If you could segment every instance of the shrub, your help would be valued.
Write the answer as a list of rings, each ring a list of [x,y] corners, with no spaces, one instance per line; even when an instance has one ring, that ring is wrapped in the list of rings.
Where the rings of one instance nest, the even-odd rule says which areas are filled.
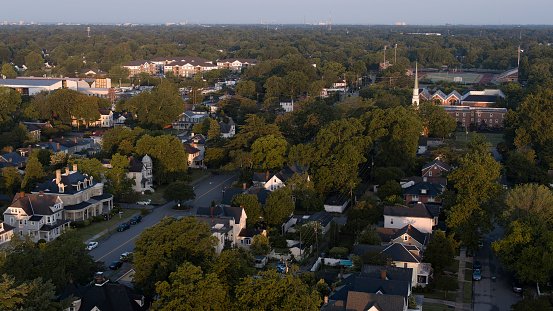
[[[80,228],[84,227],[84,221],[72,221],[71,224],[72,227],[75,228]]]
[[[115,214],[120,212],[121,210],[121,206],[117,205],[112,209],[112,213],[113,213]]]
[[[83,227],[89,226],[91,222],[91,221],[87,219],[88,220],[84,220],[83,223]]]
[[[103,221],[104,217],[103,215],[97,215],[92,217],[91,218],[92,222],[99,222]]]
[[[152,193],[152,191],[151,190],[147,190],[143,193],[146,195],[151,195]]]
[[[150,213],[150,211],[146,208],[145,207],[141,209],[141,214],[144,216]]]

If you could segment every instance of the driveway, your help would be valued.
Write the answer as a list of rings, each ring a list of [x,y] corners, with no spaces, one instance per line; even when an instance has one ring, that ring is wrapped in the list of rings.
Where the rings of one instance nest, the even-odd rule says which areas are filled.
[[[134,241],[143,230],[156,224],[164,217],[177,216],[190,216],[195,209],[200,206],[210,206],[211,201],[218,201],[222,199],[222,191],[225,187],[229,186],[237,179],[237,175],[216,175],[195,186],[196,199],[186,203],[195,207],[193,209],[185,211],[177,211],[170,208],[174,205],[173,201],[162,206],[152,208],[152,212],[143,218],[141,222],[135,225],[131,225],[130,229],[122,232],[117,232],[99,243],[98,247],[89,252],[98,261],[103,261],[107,266],[113,261],[119,260],[119,256],[125,252],[132,252],[134,248]]]
[[[492,253],[490,248],[491,242],[499,239],[503,234],[503,230],[500,228],[497,229],[485,237],[483,250],[476,253],[475,260],[480,261],[483,265],[481,281],[473,282],[473,311],[497,311],[510,310],[510,306],[518,301],[522,298],[521,294],[514,293],[512,290],[512,272],[502,268],[496,256]],[[492,277],[497,277],[493,281]]]

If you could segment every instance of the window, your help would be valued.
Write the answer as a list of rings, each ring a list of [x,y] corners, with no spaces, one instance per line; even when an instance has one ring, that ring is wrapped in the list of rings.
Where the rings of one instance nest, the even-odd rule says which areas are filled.
[[[498,119],[495,119],[495,123],[498,123]]]
[[[456,116],[459,116],[459,114],[460,113],[456,112]]]
[[[464,118],[465,114],[465,113],[462,114]]]
[[[490,117],[493,117],[493,115],[494,114],[490,113]]]
[[[433,196],[429,196],[428,199],[429,202],[434,202],[435,201],[435,197]]]
[[[404,263],[404,268],[408,268],[408,264],[406,263]]]
[[[481,113],[478,113],[478,117],[482,116],[481,115]]]
[[[419,196],[417,195],[413,195],[412,198],[413,201],[418,201],[419,200]]]
[[[434,172],[430,171],[429,172],[429,176],[432,177],[432,173]]]
[[[393,218],[391,218],[390,221],[391,224],[393,224]]]
[[[474,120],[474,118],[471,118],[471,122],[475,121]]]
[[[404,235],[404,241],[407,241],[408,240],[408,236],[406,235]]]

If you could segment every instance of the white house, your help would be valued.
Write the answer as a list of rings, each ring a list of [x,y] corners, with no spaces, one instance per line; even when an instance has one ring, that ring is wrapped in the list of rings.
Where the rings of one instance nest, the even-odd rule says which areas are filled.
[[[280,104],[281,108],[283,109],[285,113],[288,113],[293,112],[294,108],[294,101],[292,100],[290,101],[281,101]]]
[[[427,233],[432,233],[432,227],[438,224],[439,206],[421,203],[418,203],[411,207],[397,206],[388,206],[384,207],[384,228],[390,228],[401,229],[408,225],[411,225],[417,228],[420,232]]]
[[[346,200],[339,195],[339,194],[335,193],[327,198],[324,203],[324,207],[326,212],[339,213],[343,213],[349,202],[349,200]]]
[[[283,169],[279,172],[275,174],[269,173],[268,171],[264,173],[258,172],[254,173],[253,180],[254,188],[264,188],[268,190],[273,191],[277,189],[285,186],[286,181],[296,174],[305,174],[308,181],[310,180],[305,170],[301,168],[295,163],[289,165],[285,165]]]
[[[4,222],[0,220],[0,246],[5,243],[9,242],[13,236],[15,227],[7,224]]]
[[[153,182],[153,163],[151,158],[146,154],[141,160],[135,159],[133,156],[129,157],[129,172],[127,173],[127,177],[134,180],[133,190],[136,192],[143,193],[148,190],[154,193],[154,189],[152,188]]]
[[[4,212],[4,220],[11,226],[15,228],[15,232],[30,236],[36,242],[41,239],[48,241],[52,241],[62,233],[64,229],[69,227],[70,221],[63,219],[63,202],[59,196],[45,195],[42,191],[37,194],[27,194],[23,192],[17,194],[10,205]]]

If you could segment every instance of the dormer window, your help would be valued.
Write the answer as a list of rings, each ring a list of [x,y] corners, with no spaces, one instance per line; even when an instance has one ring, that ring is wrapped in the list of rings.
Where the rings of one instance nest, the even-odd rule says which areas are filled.
[[[426,194],[426,189],[421,189],[420,192],[422,194]]]

